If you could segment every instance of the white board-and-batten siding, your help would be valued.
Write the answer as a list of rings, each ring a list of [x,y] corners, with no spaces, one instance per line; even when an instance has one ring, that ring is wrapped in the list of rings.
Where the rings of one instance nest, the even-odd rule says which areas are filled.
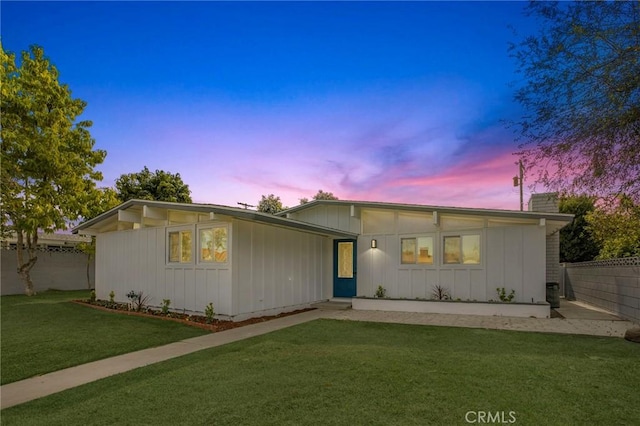
[[[320,205],[295,213],[294,218],[300,220],[359,233],[357,248],[358,252],[357,296],[373,296],[380,285],[387,289],[387,297],[412,299],[419,298],[431,299],[435,285],[446,288],[453,299],[486,301],[499,299],[496,289],[504,287],[507,293],[514,289],[516,302],[537,302],[545,300],[545,241],[546,229],[535,220],[495,218],[476,215],[440,214],[434,217],[433,212],[423,212],[377,208],[356,208],[356,216],[348,206],[326,206]],[[480,234],[481,243],[481,262],[477,265],[449,265],[442,262],[442,245],[444,235]],[[401,264],[401,238],[428,236],[434,237],[434,265],[411,265]],[[377,248],[371,248],[371,239],[377,239]]]
[[[133,290],[150,297],[147,301],[148,306],[161,307],[163,299],[171,299],[171,309],[190,312],[203,312],[208,303],[213,303],[216,314],[238,320],[254,316],[275,314],[289,310],[307,307],[312,303],[331,297],[331,238],[303,232],[240,220],[222,223],[228,226],[228,263],[198,263],[196,224],[147,228],[105,233],[97,235],[96,292],[99,299],[108,300],[110,291],[115,291],[115,301],[128,302],[126,294]],[[185,264],[167,262],[167,233],[171,230],[193,230],[192,253],[193,263]],[[220,225],[221,223],[201,224],[197,226]]]
[[[343,205],[319,205],[308,209],[296,212],[292,216],[294,219],[310,223],[335,229],[358,234],[361,232],[361,220],[359,216],[359,209],[354,207],[353,212],[351,206]]]
[[[439,285],[447,289],[453,299],[482,301],[499,300],[496,288],[505,288],[506,292],[515,291],[515,302],[537,302],[545,300],[545,228],[534,225],[520,226],[465,229],[458,232],[454,230],[436,231],[428,234],[434,236],[434,248],[435,256],[433,265],[405,265],[400,263],[400,241],[404,234],[376,234],[360,236],[358,246],[358,273],[357,294],[363,296],[372,296],[380,284],[386,288],[388,297],[412,299],[419,298],[431,299],[435,285]],[[447,235],[468,234],[479,234],[481,241],[481,260],[479,265],[469,265],[461,264],[451,265],[443,264],[441,259],[443,237]],[[377,239],[377,249],[370,248],[370,239]],[[425,233],[417,232],[406,236],[421,235]]]
[[[206,305],[210,302],[214,304],[216,312],[225,315],[231,315],[231,273],[229,264],[167,264],[167,231],[168,227],[156,227],[99,234],[97,238],[96,257],[96,294],[99,299],[108,300],[110,291],[115,291],[115,300],[119,302],[128,302],[126,295],[131,291],[140,292],[149,297],[146,303],[150,306],[159,307],[165,298],[170,300],[172,309],[190,312],[203,312]],[[195,258],[196,252],[195,247],[191,250]],[[185,229],[184,225],[175,229]],[[195,230],[195,226],[187,228]]]
[[[234,278],[233,295],[234,311],[236,315],[244,315],[258,312],[269,314],[305,307],[314,302],[330,298],[331,274],[331,238],[313,234],[246,221],[234,221],[233,272]]]

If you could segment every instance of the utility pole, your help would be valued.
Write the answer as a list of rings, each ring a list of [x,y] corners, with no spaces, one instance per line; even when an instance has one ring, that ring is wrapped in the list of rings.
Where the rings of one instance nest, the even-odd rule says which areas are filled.
[[[520,159],[518,163],[519,167],[519,175],[514,177],[513,179],[513,183],[514,187],[519,186],[520,204],[520,211],[523,211],[523,184],[524,170],[522,162]]]

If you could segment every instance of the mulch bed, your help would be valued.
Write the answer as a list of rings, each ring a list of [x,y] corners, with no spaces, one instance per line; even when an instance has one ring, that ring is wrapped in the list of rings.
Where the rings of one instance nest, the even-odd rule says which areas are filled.
[[[157,318],[181,323],[187,325],[215,332],[232,329],[297,314],[316,309],[312,308],[302,309],[271,316],[266,316],[258,317],[236,322],[235,321],[215,319],[208,323],[205,316],[171,312],[165,314],[161,311],[156,309],[146,308],[139,312],[129,309],[129,304],[115,303],[99,300],[92,302],[85,300],[75,300],[71,302],[104,311],[125,315]]]

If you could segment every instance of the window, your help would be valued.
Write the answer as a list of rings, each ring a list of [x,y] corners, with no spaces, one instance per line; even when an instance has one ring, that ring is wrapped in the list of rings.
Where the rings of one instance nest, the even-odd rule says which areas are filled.
[[[415,237],[411,238],[401,238],[401,264],[433,264],[433,237]]]
[[[450,236],[444,236],[444,251],[443,262],[446,264],[480,264],[480,235],[474,235]]]
[[[353,255],[353,242],[338,242],[338,272],[337,274],[338,278],[354,278]]]
[[[190,263],[192,260],[192,230],[182,230],[178,231],[169,232],[169,262],[174,263]]]
[[[212,228],[200,229],[199,237],[199,262],[208,262],[223,263],[227,262],[228,257],[227,238],[227,227],[214,227]]]

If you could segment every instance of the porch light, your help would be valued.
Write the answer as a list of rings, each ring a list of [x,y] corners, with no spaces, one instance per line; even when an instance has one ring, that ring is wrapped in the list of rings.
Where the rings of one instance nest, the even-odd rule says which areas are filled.
[[[371,248],[377,248],[377,241],[376,239],[372,239],[371,242]]]

